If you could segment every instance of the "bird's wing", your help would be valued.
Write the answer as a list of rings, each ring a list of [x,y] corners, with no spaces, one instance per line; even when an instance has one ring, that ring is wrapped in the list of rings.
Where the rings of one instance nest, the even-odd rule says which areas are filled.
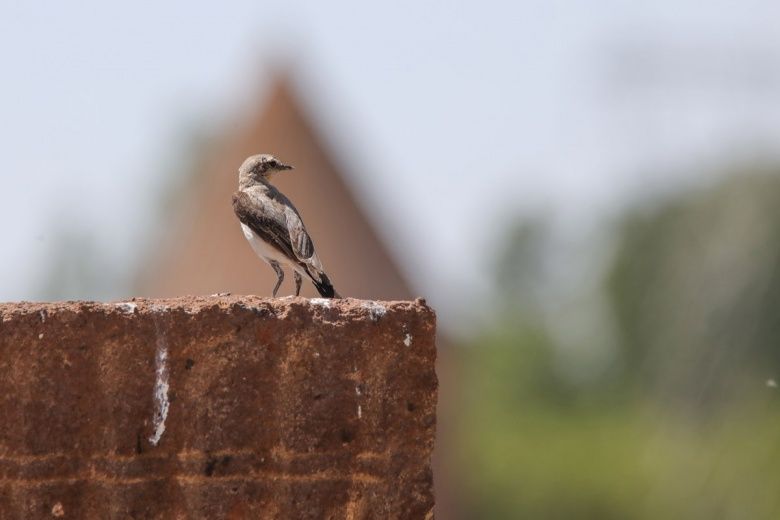
[[[234,211],[241,222],[249,227],[262,239],[278,248],[286,256],[303,267],[314,267],[318,271],[322,271],[322,266],[315,252],[312,241],[305,229],[300,217],[289,201],[282,197],[268,198],[265,204],[259,204],[254,201],[251,196],[241,190],[233,194],[233,203]],[[312,274],[311,269],[305,269]]]
[[[294,253],[299,260],[322,271],[322,265],[314,249],[313,243],[303,224],[302,220],[297,212],[292,206],[285,206],[285,216],[290,239]]]
[[[240,222],[246,225],[259,237],[279,250],[287,257],[294,261],[297,257],[294,252],[286,226],[286,220],[283,210],[276,204],[256,204],[250,195],[242,191],[238,191],[233,194],[232,202],[234,211]]]

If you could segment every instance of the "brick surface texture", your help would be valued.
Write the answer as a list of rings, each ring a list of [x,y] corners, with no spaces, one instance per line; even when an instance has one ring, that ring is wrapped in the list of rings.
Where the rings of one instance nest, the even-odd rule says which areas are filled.
[[[0,519],[72,518],[77,519],[255,519],[430,519],[433,515],[431,456],[434,438],[437,383],[435,372],[435,315],[422,300],[404,302],[215,296],[105,303],[0,304]]]

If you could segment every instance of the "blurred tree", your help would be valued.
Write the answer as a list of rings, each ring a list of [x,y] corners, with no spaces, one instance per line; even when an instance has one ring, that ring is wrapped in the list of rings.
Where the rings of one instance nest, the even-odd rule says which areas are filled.
[[[632,498],[640,494],[642,480],[640,476],[627,480],[638,455],[636,420],[622,408],[605,408],[603,404],[583,397],[583,389],[569,381],[559,369],[557,356],[561,355],[547,329],[547,323],[556,323],[555,315],[548,320],[545,302],[550,283],[549,258],[551,253],[550,228],[542,219],[515,223],[507,232],[496,261],[494,292],[497,310],[495,318],[471,346],[458,351],[464,374],[462,384],[470,390],[464,395],[459,427],[459,465],[469,470],[463,472],[466,495],[463,517],[501,519],[530,518],[627,518],[631,516]]]
[[[626,219],[617,236],[617,252],[608,277],[607,287],[621,338],[622,351],[627,369],[642,385],[651,384],[665,398],[694,407],[726,401],[739,395],[744,386],[757,388],[780,371],[780,321],[776,318],[780,304],[780,178],[771,171],[731,176],[708,190],[689,194],[648,213],[636,213]]]
[[[516,221],[506,233],[506,238],[502,241],[495,268],[494,293],[498,301],[498,307],[504,318],[508,315],[525,318],[536,316],[541,312],[544,284],[544,261],[547,238],[550,230],[544,220]]]
[[[567,380],[556,367],[556,356],[565,355],[555,343],[553,328],[561,324],[560,307],[545,307],[543,300],[556,273],[546,272],[551,253],[547,227],[538,223],[520,224],[509,230],[497,263],[495,293],[500,311],[471,346],[458,351],[463,391],[455,454],[464,488],[461,518],[514,519],[518,518],[639,519],[676,518],[780,518],[780,471],[780,415],[776,414],[780,393],[767,379],[775,379],[780,365],[776,344],[780,330],[776,317],[780,292],[780,178],[769,174],[732,177],[705,191],[687,193],[653,211],[627,215],[616,237],[617,248],[604,287],[616,317],[623,378],[604,374],[596,384],[580,385]],[[704,417],[709,420],[691,422],[692,417]],[[659,391],[643,392],[650,384]]]

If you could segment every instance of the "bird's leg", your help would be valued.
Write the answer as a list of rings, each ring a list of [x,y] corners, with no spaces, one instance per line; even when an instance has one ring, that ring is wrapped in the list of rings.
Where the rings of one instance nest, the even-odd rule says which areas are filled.
[[[298,271],[293,271],[294,273],[294,277],[296,289],[295,295],[299,297],[302,282],[302,278]]]
[[[269,263],[275,272],[277,276],[277,280],[276,284],[273,289],[272,293],[273,297],[276,297],[277,292],[284,279],[284,272],[282,268],[277,261],[269,261]]]

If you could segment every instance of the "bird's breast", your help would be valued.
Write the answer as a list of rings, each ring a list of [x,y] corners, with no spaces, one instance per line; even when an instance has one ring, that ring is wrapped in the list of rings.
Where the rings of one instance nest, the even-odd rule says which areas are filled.
[[[241,226],[243,233],[245,237],[248,241],[252,242],[253,239],[255,239],[255,235],[253,231],[246,225],[242,223]]]

